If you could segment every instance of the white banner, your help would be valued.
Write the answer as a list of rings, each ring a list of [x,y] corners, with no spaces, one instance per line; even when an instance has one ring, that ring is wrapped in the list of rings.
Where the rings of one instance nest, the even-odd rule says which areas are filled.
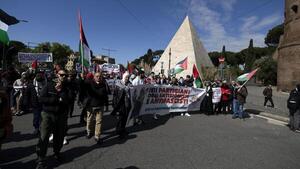
[[[222,91],[221,93],[221,88],[219,87],[217,88],[212,88],[213,93],[212,102],[215,103],[219,103],[221,101]]]
[[[131,94],[131,98],[132,106],[131,111],[129,117],[133,117],[142,115],[147,114],[152,114],[156,113],[157,114],[164,115],[173,112],[199,111],[201,103],[205,95],[205,89],[200,89],[188,87],[183,87],[160,85],[154,85],[148,84],[150,85],[145,85],[135,86],[130,90]]]
[[[30,63],[36,60],[38,61],[36,62],[53,62],[53,60],[52,53],[25,53],[19,52],[18,55],[18,59],[20,63]]]

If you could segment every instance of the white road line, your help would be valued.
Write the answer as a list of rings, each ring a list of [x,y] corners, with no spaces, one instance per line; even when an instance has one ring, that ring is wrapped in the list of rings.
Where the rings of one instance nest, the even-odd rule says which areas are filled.
[[[286,126],[288,123],[277,120],[267,117],[259,115],[253,115],[256,117],[262,118],[267,120],[268,123],[273,124],[275,125]]]

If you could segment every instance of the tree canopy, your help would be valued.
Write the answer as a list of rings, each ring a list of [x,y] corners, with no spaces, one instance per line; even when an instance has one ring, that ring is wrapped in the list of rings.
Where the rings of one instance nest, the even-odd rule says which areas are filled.
[[[269,46],[275,47],[278,46],[280,40],[280,36],[284,34],[284,24],[279,24],[281,25],[278,25],[274,27],[270,30],[268,32],[267,36],[265,38],[265,43],[268,47]]]

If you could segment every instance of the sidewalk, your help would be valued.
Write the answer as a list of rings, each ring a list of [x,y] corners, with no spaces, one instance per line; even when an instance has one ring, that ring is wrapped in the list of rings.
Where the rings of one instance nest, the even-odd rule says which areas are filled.
[[[251,86],[247,86],[248,91],[248,95],[246,104],[245,105],[246,111],[252,114],[257,114],[274,119],[288,123],[289,119],[289,112],[286,106],[287,100],[289,95],[290,94],[281,92],[277,92],[275,88],[273,88],[273,100],[275,107],[276,108],[268,107],[264,107],[264,97],[262,93],[265,87]],[[270,105],[270,103],[267,104]]]

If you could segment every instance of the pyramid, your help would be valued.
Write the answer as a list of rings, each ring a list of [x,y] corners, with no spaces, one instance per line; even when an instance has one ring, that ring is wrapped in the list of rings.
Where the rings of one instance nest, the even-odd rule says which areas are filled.
[[[183,60],[188,56],[188,64],[187,69],[180,73],[176,74],[176,78],[182,77],[186,78],[186,75],[192,75],[193,64],[197,64],[196,65],[199,71],[201,71],[201,67],[214,67],[212,62],[208,55],[207,51],[206,51],[198,37],[195,29],[188,16],[186,17],[176,33],[164,51],[164,52],[156,64],[153,68],[152,71],[156,73],[156,74],[160,73],[163,68],[165,76],[168,76],[169,66],[170,61],[170,69],[174,68],[177,63]],[[171,49],[171,57],[168,55]]]

